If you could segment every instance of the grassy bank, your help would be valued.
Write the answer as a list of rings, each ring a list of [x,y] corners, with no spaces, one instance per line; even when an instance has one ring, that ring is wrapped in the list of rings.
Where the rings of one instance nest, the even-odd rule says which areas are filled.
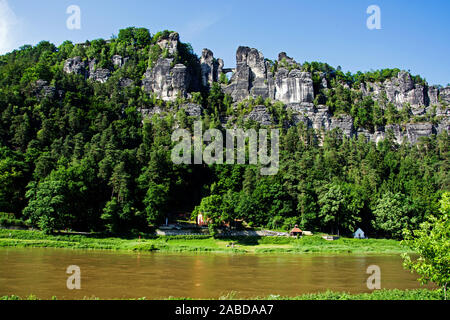
[[[141,239],[130,237],[123,237],[111,238],[98,235],[48,235],[37,231],[0,230],[0,247],[16,247],[25,248],[29,247],[42,248],[60,248],[106,250],[115,250],[145,252],[216,252],[269,254],[274,253],[359,253],[363,254],[372,253],[400,253],[405,251],[398,241],[381,239],[369,239],[365,240],[341,238],[335,241],[326,241],[319,236],[305,237],[301,239],[289,238],[265,237],[261,238],[255,237],[247,237],[227,239],[223,238],[217,239],[206,236],[174,236],[156,237],[148,236]],[[233,243],[234,247],[229,246]]]
[[[420,289],[416,290],[383,290],[375,291],[371,293],[353,294],[328,291],[323,293],[307,294],[294,297],[290,297],[274,295],[263,297],[257,297],[249,300],[323,300],[321,301],[330,300],[444,300],[444,293],[440,290],[435,290]],[[13,295],[9,296],[0,297],[0,300],[41,300],[37,297],[32,295],[27,297],[21,297]],[[219,300],[240,300],[234,293],[230,293],[230,294],[220,297]],[[165,300],[191,300],[189,299],[180,299],[168,298]],[[98,298],[85,298],[85,300],[101,300]],[[145,298],[135,299],[138,300],[148,300]],[[56,296],[51,300],[58,300]]]

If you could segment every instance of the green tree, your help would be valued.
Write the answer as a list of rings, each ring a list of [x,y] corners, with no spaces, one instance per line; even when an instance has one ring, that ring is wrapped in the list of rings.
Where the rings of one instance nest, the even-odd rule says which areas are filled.
[[[356,230],[356,226],[361,220],[359,214],[362,204],[357,199],[355,202],[355,194],[353,194],[348,186],[336,183],[332,183],[324,186],[319,196],[318,203],[321,206],[319,215],[323,220],[323,225],[331,229],[332,234],[336,231],[339,236],[340,230],[344,230],[346,232],[352,232]]]
[[[146,211],[147,219],[148,223],[154,225],[163,221],[168,208],[169,192],[169,186],[162,184],[150,183],[144,202],[146,207]]]
[[[26,194],[26,196],[29,200],[29,204],[24,210],[24,216],[30,219],[32,225],[36,226],[46,233],[51,233],[57,230],[65,229],[70,218],[68,210],[68,203],[65,196],[66,192],[66,189],[63,182],[49,180],[37,184],[32,182],[29,186],[29,190]]]
[[[391,192],[387,192],[381,198],[377,200],[376,206],[373,211],[375,219],[372,223],[374,228],[388,236],[398,239],[401,239],[404,228],[409,228],[411,224],[411,206],[401,193],[394,194]]]
[[[450,282],[450,222],[449,218],[450,210],[450,191],[443,194],[441,202],[440,216],[434,217],[430,217],[428,221],[421,224],[420,229],[416,230],[412,232],[406,229],[404,232],[405,239],[403,243],[415,251],[420,256],[414,260],[410,255],[406,254],[403,255],[405,267],[413,272],[417,272],[421,277],[419,280],[424,284],[431,282],[435,283],[443,289],[445,299],[447,299],[447,289]]]
[[[222,197],[219,195],[211,195],[211,196],[203,198],[199,206],[196,207],[193,213],[196,217],[199,214],[201,214],[207,219],[209,224],[208,226],[211,234],[213,235],[216,233],[216,229],[221,225],[223,221],[222,202]]]

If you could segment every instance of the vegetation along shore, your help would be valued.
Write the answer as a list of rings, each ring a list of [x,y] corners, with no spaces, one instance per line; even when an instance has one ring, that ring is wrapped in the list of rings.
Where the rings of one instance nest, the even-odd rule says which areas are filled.
[[[271,295],[263,297],[256,297],[251,300],[444,300],[444,293],[440,290],[416,289],[418,290],[378,290],[371,293],[350,294],[343,292],[337,292],[329,291],[321,293],[306,294],[298,296],[291,297],[276,295]],[[39,298],[33,295],[25,297],[21,297],[13,295],[0,297],[0,300],[39,300]],[[219,297],[219,300],[239,300],[239,297],[234,293],[230,293],[230,294]],[[190,300],[185,298],[177,298],[169,297],[165,300]],[[99,300],[100,298],[87,297],[86,300]],[[147,300],[144,296],[136,300]],[[53,297],[52,300],[58,300],[58,297]]]
[[[217,238],[206,236],[136,236],[111,238],[99,235],[72,235],[68,234],[48,235],[39,231],[0,230],[0,247],[47,248],[58,248],[129,251],[144,252],[219,252],[242,253],[373,253],[385,253],[398,254],[410,251],[398,241],[382,239],[355,239],[343,238],[333,241],[326,241],[319,236],[305,237],[300,239],[284,237],[251,237]]]

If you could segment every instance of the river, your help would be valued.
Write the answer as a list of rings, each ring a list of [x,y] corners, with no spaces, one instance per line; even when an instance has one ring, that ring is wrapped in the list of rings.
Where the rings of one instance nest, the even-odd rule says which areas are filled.
[[[186,254],[170,254],[152,253],[146,254],[58,249],[28,249],[6,248],[0,250],[0,296],[13,295],[25,296],[33,294],[45,300],[55,296],[61,299],[80,299],[92,297],[99,297],[103,299],[122,299],[146,297],[148,299],[157,299],[171,297],[186,297],[198,299],[215,298],[235,291],[241,299],[274,294],[294,296],[306,293],[324,292],[328,289],[353,293],[370,292],[366,284],[369,276],[366,272],[369,266],[376,265],[381,269],[381,288],[386,289],[410,289],[421,288],[414,275],[402,268],[402,259],[397,255],[308,255],[280,254],[276,255]],[[69,276],[66,271],[70,265],[79,266],[81,273],[81,290],[68,290],[66,283]]]

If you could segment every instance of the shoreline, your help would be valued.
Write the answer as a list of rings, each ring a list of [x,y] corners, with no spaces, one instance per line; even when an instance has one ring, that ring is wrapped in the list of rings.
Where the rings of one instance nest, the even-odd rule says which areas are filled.
[[[334,241],[327,241],[318,236],[306,237],[301,239],[269,237],[262,238],[252,237],[229,238],[231,239],[206,237],[178,237],[164,236],[141,239],[114,237],[107,238],[98,236],[78,235],[47,235],[38,231],[25,231],[0,229],[0,248],[58,248],[88,250],[96,250],[117,252],[162,253],[189,253],[254,254],[376,254],[399,254],[410,251],[401,245],[399,241],[382,239],[356,239],[344,238]],[[231,242],[235,244],[234,248],[230,247]]]
[[[374,291],[370,293],[357,293],[353,294],[345,292],[338,292],[329,290],[325,292],[305,294],[294,296],[270,295],[262,297],[246,298],[240,298],[236,293],[232,292],[222,296],[217,299],[200,299],[167,297],[163,299],[148,299],[144,297],[128,299],[103,299],[106,301],[123,301],[127,300],[131,301],[135,300],[154,301],[213,301],[217,300],[226,301],[237,301],[241,300],[260,301],[326,301],[339,300],[343,301],[348,300],[366,300],[403,301],[426,300],[444,300],[444,295],[441,289],[437,289],[433,290],[429,289],[414,289],[410,290],[388,289]],[[57,296],[50,299],[41,299],[33,295],[22,297],[14,295],[8,295],[6,296],[0,296],[0,301],[29,300],[40,300],[44,301],[59,300]],[[97,297],[85,297],[82,299],[78,299],[75,301],[90,300],[104,300]]]

